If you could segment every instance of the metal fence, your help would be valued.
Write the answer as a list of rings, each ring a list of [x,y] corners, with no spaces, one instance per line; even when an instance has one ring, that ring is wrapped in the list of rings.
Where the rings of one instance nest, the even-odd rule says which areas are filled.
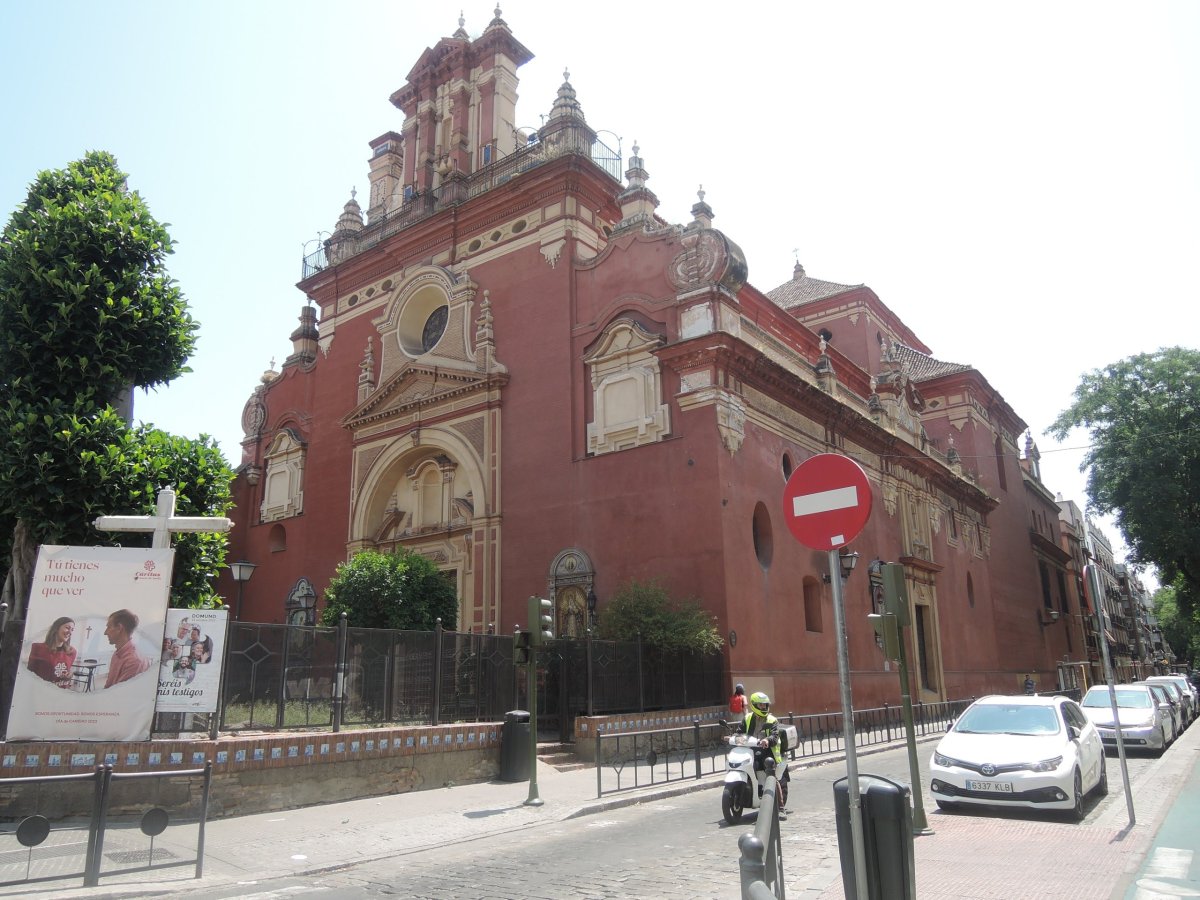
[[[619,184],[622,177],[622,159],[620,150],[613,150],[601,140],[574,129],[565,129],[541,139],[535,139],[504,156],[491,148],[496,155],[492,162],[471,173],[456,174],[442,181],[438,187],[407,195],[400,206],[386,213],[373,215],[369,224],[359,232],[327,240],[315,251],[302,258],[302,280],[382,242],[392,235],[436,213],[505,184],[517,176],[564,155],[576,155],[589,158]]]
[[[220,709],[216,716],[159,714],[154,732],[320,729],[339,731],[344,727],[502,720],[505,713],[526,703],[525,666],[513,666],[513,636],[451,632],[439,627],[432,632],[262,624],[231,622],[226,649]],[[722,656],[666,652],[634,642],[588,640],[554,639],[538,653],[538,728],[543,737],[570,741],[576,715],[640,711],[722,703],[725,679]]]
[[[666,782],[700,778],[723,770],[728,729],[718,723],[702,724],[697,720],[692,727],[649,730],[607,734],[598,732],[595,739],[597,797]],[[809,758],[845,750],[843,714],[839,713],[779,716],[780,722],[796,726],[797,745],[788,749],[788,759]],[[889,743],[905,737],[901,706],[854,710],[855,746],[860,748]],[[919,736],[945,732],[973,699],[913,705],[914,732]]]
[[[210,761],[201,769],[160,772],[115,773],[111,765],[98,766],[89,774],[5,778],[0,787],[0,887],[78,878],[88,887],[99,885],[100,878],[186,866],[193,867],[196,879],[203,875],[204,837],[211,783],[212,765]],[[91,801],[76,804],[92,810],[83,821],[63,817],[60,810],[72,807],[71,794],[91,793]],[[155,847],[155,840],[170,830],[170,847]],[[194,845],[194,855],[181,858],[175,851]],[[199,787],[198,799],[192,788]]]
[[[768,775],[764,786],[761,806],[754,828],[741,836],[738,843],[740,852],[739,869],[741,896],[744,900],[783,900],[785,894],[782,847],[777,796],[777,781],[774,775]]]

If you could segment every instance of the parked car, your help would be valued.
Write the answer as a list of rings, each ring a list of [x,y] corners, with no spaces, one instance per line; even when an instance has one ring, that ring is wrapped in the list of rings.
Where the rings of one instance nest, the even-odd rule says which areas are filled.
[[[1145,680],[1151,682],[1171,683],[1184,695],[1185,701],[1186,725],[1195,719],[1199,710],[1197,702],[1199,698],[1195,689],[1184,675],[1168,675],[1164,676],[1149,676]]]
[[[1172,743],[1182,732],[1185,726],[1185,714],[1182,695],[1170,684],[1142,681],[1133,683],[1149,687],[1159,703],[1167,703],[1170,708],[1170,714],[1169,719],[1171,726],[1168,743]]]
[[[938,807],[949,811],[961,805],[975,805],[1067,810],[1076,822],[1083,818],[1084,796],[1094,789],[1100,796],[1109,792],[1105,756],[1099,733],[1075,702],[1063,696],[1016,696],[988,696],[975,701],[956,721],[934,751],[930,772],[930,788]]]
[[[1118,685],[1114,687],[1123,742],[1126,747],[1151,749],[1161,754],[1168,744],[1169,725],[1166,720],[1169,715],[1169,704],[1160,704],[1149,687],[1144,685]],[[1095,685],[1089,689],[1081,704],[1085,714],[1094,725],[1105,745],[1116,745],[1116,734],[1111,706],[1109,687],[1105,685]]]

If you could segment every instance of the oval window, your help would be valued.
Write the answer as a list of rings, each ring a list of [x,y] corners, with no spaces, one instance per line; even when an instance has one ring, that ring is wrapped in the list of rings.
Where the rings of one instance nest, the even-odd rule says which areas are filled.
[[[448,306],[441,306],[434,310],[427,318],[422,331],[422,352],[430,352],[440,340],[445,331],[448,318]]]
[[[773,555],[773,538],[770,518],[766,507],[761,501],[755,506],[752,522],[752,533],[755,552],[760,566],[765,570],[770,567]]]

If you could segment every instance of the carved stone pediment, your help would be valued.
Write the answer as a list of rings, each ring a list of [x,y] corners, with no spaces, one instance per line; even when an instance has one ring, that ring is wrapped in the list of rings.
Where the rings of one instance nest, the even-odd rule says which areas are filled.
[[[353,429],[395,416],[405,415],[418,408],[428,410],[448,401],[458,400],[464,395],[500,386],[507,382],[506,373],[492,373],[488,375],[473,371],[453,370],[413,363],[405,367],[391,377],[364,401],[343,418],[342,425]]]

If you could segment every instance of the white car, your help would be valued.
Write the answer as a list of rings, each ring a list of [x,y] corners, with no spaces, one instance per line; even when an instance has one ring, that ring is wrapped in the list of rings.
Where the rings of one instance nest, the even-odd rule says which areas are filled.
[[[938,745],[930,766],[930,789],[939,808],[949,811],[961,805],[1020,807],[1069,811],[1074,821],[1082,821],[1084,797],[1094,789],[1101,797],[1108,792],[1106,760],[1099,734],[1076,703],[1064,696],[990,696],[979,699],[961,715]]]
[[[1196,718],[1198,712],[1197,705],[1197,695],[1195,689],[1186,677],[1182,675],[1168,675],[1164,676],[1149,676],[1145,680],[1149,682],[1164,682],[1174,684],[1185,698],[1186,710],[1184,715],[1188,724]]]
[[[1150,688],[1163,713],[1164,724],[1169,725],[1168,744],[1173,743],[1186,726],[1186,716],[1183,695],[1171,685],[1160,682],[1139,681],[1132,684],[1146,686]]]
[[[1148,685],[1116,685],[1114,690],[1123,743],[1127,748],[1148,749],[1161,754],[1168,746],[1170,727],[1166,718],[1170,716],[1168,704],[1161,704]],[[1109,687],[1105,685],[1095,685],[1089,689],[1081,704],[1085,714],[1095,726],[1104,744],[1115,746],[1117,741],[1111,705]]]

